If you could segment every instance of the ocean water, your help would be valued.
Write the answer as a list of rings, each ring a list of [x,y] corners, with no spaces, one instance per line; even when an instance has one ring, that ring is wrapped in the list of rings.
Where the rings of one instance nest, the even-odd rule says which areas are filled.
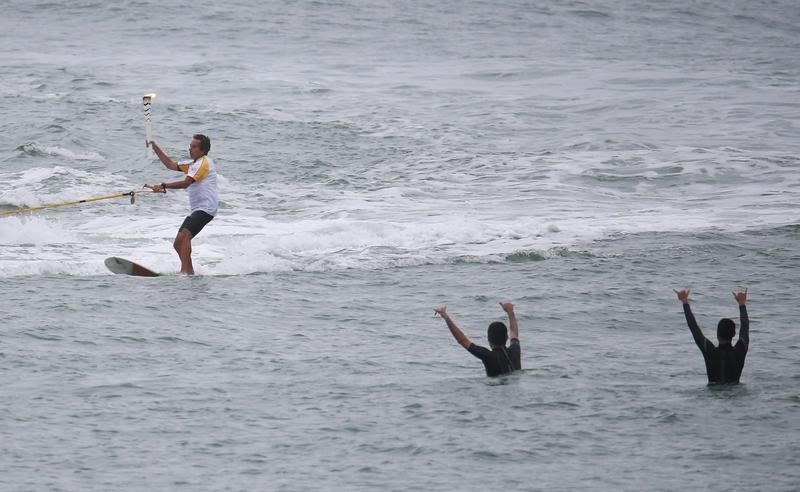
[[[141,95],[154,91],[152,134],[172,158],[185,158],[192,133],[208,133],[220,174],[221,212],[193,242],[196,277],[182,277],[171,243],[189,205],[182,191],[115,198],[0,217],[0,489],[5,490],[610,490],[798,490],[800,483],[800,336],[797,332],[800,216],[800,7],[787,0],[647,3],[639,1],[473,2],[160,1],[60,2],[5,0],[0,25],[0,212],[140,190],[143,184],[177,179],[146,148]],[[731,291],[748,288],[752,341],[740,386],[710,388],[673,288],[691,288],[694,312],[709,339],[719,318],[738,315]],[[498,380],[485,377],[481,363],[457,345],[432,309],[443,304],[475,343],[484,343],[487,324],[504,318],[497,301],[514,301],[520,322],[523,371]],[[102,264],[107,256],[123,256],[170,275],[153,279],[113,276]]]

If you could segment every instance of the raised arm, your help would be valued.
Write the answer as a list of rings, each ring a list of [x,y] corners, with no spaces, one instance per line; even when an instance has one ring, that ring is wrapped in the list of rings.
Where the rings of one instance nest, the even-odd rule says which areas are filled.
[[[746,351],[749,346],[749,318],[746,307],[747,289],[743,292],[734,292],[733,294],[739,306],[740,316],[740,324],[739,341],[737,345],[742,342]]]
[[[178,164],[167,156],[154,140],[146,141],[147,145],[152,147],[157,156],[160,160],[167,168],[171,170],[178,171],[179,169]]]
[[[509,302],[505,303],[501,302],[499,303],[503,310],[507,313],[509,320],[510,339],[514,339],[519,340],[519,332],[513,304]]]
[[[708,341],[704,336],[691,310],[688,297],[690,292],[689,290],[682,290],[680,291],[674,290],[682,303],[686,320],[692,334],[695,342],[701,351],[705,354],[706,348],[706,342]]]
[[[440,315],[445,321],[451,333],[455,339],[460,345],[466,349],[468,349],[471,344],[471,342],[468,338],[453,321],[449,316],[446,311],[446,306],[441,306],[443,307],[435,308],[435,313]]]

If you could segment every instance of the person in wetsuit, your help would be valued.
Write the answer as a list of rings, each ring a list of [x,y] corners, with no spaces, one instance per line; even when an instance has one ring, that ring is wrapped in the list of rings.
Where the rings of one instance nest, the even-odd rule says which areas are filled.
[[[709,384],[739,383],[749,345],[749,319],[746,307],[747,288],[744,292],[738,292],[732,293],[739,306],[741,327],[737,343],[732,346],[732,339],[735,335],[736,329],[734,321],[728,318],[724,318],[719,321],[717,328],[718,347],[715,347],[711,341],[705,338],[696,321],[689,305],[689,290],[675,291],[682,304],[686,320],[696,343],[704,357]]]
[[[518,327],[513,305],[511,302],[500,303],[500,305],[509,318],[510,330],[510,343],[507,348],[508,330],[503,322],[495,321],[488,326],[488,339],[491,350],[473,343],[464,334],[446,312],[446,306],[435,308],[435,313],[440,315],[445,321],[451,333],[458,343],[466,349],[473,355],[481,360],[484,364],[487,376],[492,377],[513,372],[521,369],[521,354]]]

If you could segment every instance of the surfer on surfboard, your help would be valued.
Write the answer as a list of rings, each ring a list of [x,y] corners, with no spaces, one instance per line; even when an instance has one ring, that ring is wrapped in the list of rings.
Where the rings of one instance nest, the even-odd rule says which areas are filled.
[[[186,189],[189,195],[190,215],[186,217],[179,229],[173,244],[181,262],[181,273],[192,276],[194,272],[191,256],[191,241],[216,215],[218,208],[218,192],[216,167],[212,159],[207,155],[210,150],[210,140],[207,136],[200,134],[195,134],[192,139],[189,148],[190,159],[176,162],[166,155],[154,140],[146,139],[146,144],[152,148],[164,166],[171,170],[183,172],[185,176],[183,180],[152,185],[144,185],[155,192],[166,193],[166,189]]]

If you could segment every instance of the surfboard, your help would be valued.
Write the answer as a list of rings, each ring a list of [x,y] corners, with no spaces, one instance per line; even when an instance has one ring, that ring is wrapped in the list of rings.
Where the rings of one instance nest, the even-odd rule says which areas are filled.
[[[109,257],[104,262],[108,269],[115,274],[123,274],[135,276],[154,277],[162,275],[131,261],[117,257]]]

